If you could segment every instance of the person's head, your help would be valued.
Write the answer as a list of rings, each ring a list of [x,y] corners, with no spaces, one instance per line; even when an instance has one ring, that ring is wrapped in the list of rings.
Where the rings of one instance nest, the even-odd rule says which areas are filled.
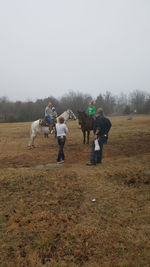
[[[90,101],[89,105],[92,106],[94,105],[94,101]]]
[[[102,108],[98,108],[96,112],[96,116],[103,116],[103,109]]]
[[[49,109],[50,108],[52,108],[52,103],[50,101],[48,104]]]
[[[64,123],[64,118],[63,117],[59,117],[59,123],[62,124]]]

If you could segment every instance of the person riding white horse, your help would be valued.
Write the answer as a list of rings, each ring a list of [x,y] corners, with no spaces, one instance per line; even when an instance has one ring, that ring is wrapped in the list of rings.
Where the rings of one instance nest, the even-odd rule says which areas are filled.
[[[37,120],[33,122],[32,121],[31,128],[31,133],[28,145],[29,148],[34,147],[34,141],[38,133],[44,133],[48,134],[50,133],[49,130],[49,126],[43,126],[43,120],[41,119],[39,119]],[[69,109],[64,112],[58,117],[57,116],[57,121],[60,116],[63,117],[65,122],[69,120],[69,119],[73,119],[76,120],[76,116],[75,115],[72,111],[72,110]]]
[[[55,125],[57,122],[57,115],[58,117],[56,110],[54,106],[52,107],[53,115],[53,121],[52,132],[51,133],[55,132]]]
[[[52,129],[54,124],[54,120],[56,120],[57,114],[56,109],[55,111],[55,107],[53,107],[51,102],[50,101],[45,109],[45,116],[44,118],[49,127],[49,131],[50,133]]]
[[[57,113],[55,107],[53,105],[52,109],[53,113],[53,117],[57,118]]]

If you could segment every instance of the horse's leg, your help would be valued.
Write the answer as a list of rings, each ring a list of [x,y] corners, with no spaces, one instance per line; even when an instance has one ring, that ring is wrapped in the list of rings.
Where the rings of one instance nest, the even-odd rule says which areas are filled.
[[[89,141],[90,131],[87,131],[87,144],[89,144]]]
[[[30,137],[30,139],[28,145],[29,148],[34,147],[34,140],[36,136],[35,132],[34,134],[33,132]]]
[[[47,138],[48,138],[48,133],[44,133],[44,137]]]
[[[31,146],[31,141],[32,143],[31,136],[28,143],[28,147],[30,150]]]
[[[36,134],[34,135],[32,141],[33,139],[32,143],[32,147],[35,148],[34,141],[36,137]]]
[[[31,148],[32,146],[33,140],[33,136],[31,135],[29,140],[28,147]]]
[[[86,135],[86,131],[85,130],[81,130],[83,131],[83,143],[85,144]]]

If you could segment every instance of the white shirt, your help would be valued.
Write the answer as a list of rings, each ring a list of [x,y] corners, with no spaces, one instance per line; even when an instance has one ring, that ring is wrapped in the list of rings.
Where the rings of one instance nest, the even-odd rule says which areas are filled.
[[[60,124],[62,123],[57,123],[56,126],[57,136],[66,136],[66,134],[68,131],[68,129],[65,123]]]

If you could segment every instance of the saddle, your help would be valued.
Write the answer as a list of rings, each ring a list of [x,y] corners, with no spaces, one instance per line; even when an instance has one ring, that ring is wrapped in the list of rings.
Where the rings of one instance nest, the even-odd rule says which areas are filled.
[[[43,126],[44,127],[49,127],[49,125],[45,119],[39,119],[39,125]]]

